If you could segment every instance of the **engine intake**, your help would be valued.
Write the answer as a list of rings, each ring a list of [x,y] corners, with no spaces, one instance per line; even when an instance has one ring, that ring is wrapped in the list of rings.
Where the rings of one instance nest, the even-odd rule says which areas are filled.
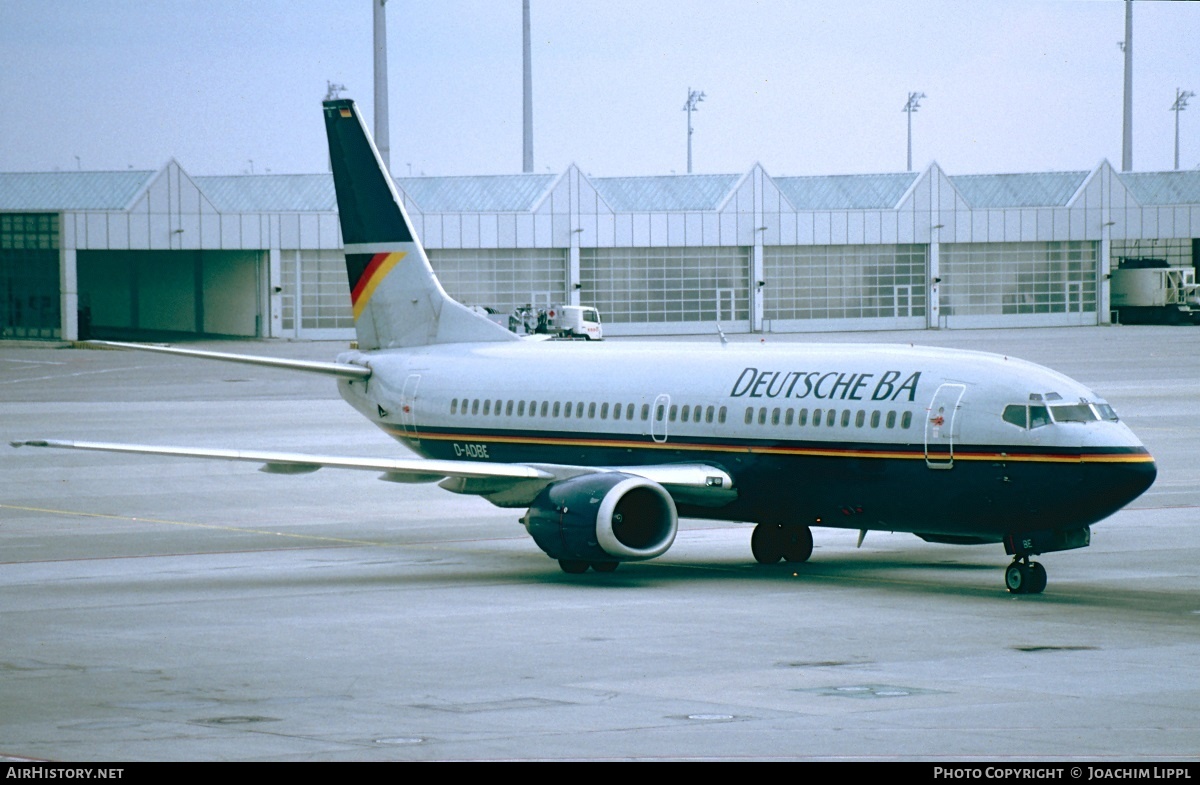
[[[654,558],[665,552],[673,542],[677,531],[678,517],[673,499],[661,485],[645,478],[617,472],[604,472],[576,477],[549,485],[535,499],[522,521],[539,547],[552,558],[563,560],[607,560],[628,561]]]

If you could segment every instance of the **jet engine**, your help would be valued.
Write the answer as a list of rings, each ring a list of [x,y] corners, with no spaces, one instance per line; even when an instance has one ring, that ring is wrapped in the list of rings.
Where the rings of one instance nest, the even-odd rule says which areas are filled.
[[[648,479],[618,472],[603,472],[583,475],[551,484],[536,497],[522,521],[539,547],[552,558],[566,561],[591,562],[615,562],[650,559],[660,555],[671,546],[677,533],[678,515],[673,499],[663,486]]]

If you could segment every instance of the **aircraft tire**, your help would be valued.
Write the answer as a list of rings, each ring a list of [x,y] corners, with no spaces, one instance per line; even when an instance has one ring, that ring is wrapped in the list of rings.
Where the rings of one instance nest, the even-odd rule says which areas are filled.
[[[1006,568],[1005,575],[1005,582],[1007,590],[1011,593],[1016,594],[1021,594],[1028,593],[1031,580],[1029,568],[1026,564],[1018,561],[1014,561]]]
[[[802,563],[808,561],[813,551],[813,539],[811,529],[804,525],[794,524],[783,526],[781,531],[782,557],[785,562],[792,563]]]
[[[595,572],[602,573],[610,573],[615,571],[619,567],[619,562],[613,561],[605,561],[601,562],[592,562],[591,567]]]
[[[1029,580],[1028,587],[1024,592],[1030,594],[1040,594],[1045,590],[1048,578],[1046,570],[1041,563],[1034,562],[1030,562],[1028,566],[1029,570]]]
[[[568,574],[582,574],[586,572],[591,565],[588,561],[561,559],[557,561],[562,571]]]
[[[757,562],[761,564],[774,564],[780,561],[784,555],[784,538],[782,528],[779,524],[771,524],[759,523],[754,529],[751,540],[751,550]]]

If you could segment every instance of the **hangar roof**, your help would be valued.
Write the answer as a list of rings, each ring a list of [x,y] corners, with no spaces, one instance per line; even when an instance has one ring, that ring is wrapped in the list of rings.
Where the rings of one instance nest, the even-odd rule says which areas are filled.
[[[1136,200],[1141,204],[1170,205],[1200,203],[1200,169],[1179,171],[1146,173],[1122,173],[1118,175],[1125,183]]]
[[[1087,171],[1019,174],[949,176],[950,180],[962,196],[972,207],[983,208],[1065,206],[1091,173]]]
[[[920,173],[908,172],[900,174],[783,177],[772,179],[795,208],[800,210],[817,209],[886,209],[896,207]]]
[[[122,171],[78,171],[23,173],[0,173],[0,211],[56,211],[78,209],[87,210],[124,209],[158,172],[126,170]]]
[[[336,210],[336,200],[331,174],[277,175],[260,175],[214,176],[194,176],[193,181],[218,210],[225,212],[331,212]]]
[[[740,175],[691,175],[603,178],[588,178],[605,201],[614,211],[623,212],[700,210],[715,210],[740,179]]]
[[[24,173],[0,173],[0,211],[125,210],[161,172],[128,170]],[[555,185],[561,175],[545,174],[397,178],[396,183],[423,212],[529,212]],[[334,212],[337,204],[330,173],[290,175],[195,176],[190,179],[221,212]],[[702,211],[718,209],[743,178],[743,174],[692,175],[586,178],[610,207],[617,212]],[[907,172],[890,174],[778,177],[770,178],[796,210],[895,209],[922,173]],[[979,209],[1066,206],[1092,172],[1074,171],[1018,174],[946,176],[969,206]],[[1200,205],[1200,169],[1170,172],[1113,173],[1141,205]]]
[[[557,175],[520,174],[515,175],[396,178],[396,183],[424,212],[520,212],[529,211],[557,178]]]

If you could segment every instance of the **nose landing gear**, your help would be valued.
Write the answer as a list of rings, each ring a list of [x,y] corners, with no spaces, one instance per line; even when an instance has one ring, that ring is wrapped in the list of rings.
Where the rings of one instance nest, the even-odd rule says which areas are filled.
[[[1044,566],[1037,562],[1031,561],[1028,555],[1016,559],[1008,566],[1005,572],[1005,583],[1009,592],[1015,594],[1041,594],[1047,586],[1047,574]]]

